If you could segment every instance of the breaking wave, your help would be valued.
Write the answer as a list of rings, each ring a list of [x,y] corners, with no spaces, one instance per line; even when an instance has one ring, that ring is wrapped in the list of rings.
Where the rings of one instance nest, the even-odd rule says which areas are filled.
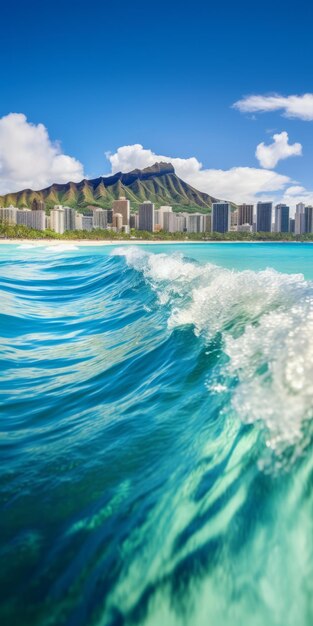
[[[313,284],[300,274],[283,274],[272,269],[235,271],[210,263],[201,264],[180,254],[153,254],[131,246],[114,249],[112,253],[72,245],[61,248],[20,249],[0,256],[0,366],[1,428],[0,451],[0,553],[4,566],[0,573],[0,623],[24,626],[213,626],[310,626],[313,620],[312,584],[313,576],[313,430]]]

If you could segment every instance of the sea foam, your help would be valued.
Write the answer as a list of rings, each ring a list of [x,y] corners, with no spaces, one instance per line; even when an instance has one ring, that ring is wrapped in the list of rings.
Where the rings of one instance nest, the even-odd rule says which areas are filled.
[[[313,284],[303,279],[303,274],[283,274],[271,269],[257,272],[248,270],[239,272],[209,264],[201,265],[184,258],[180,255],[152,254],[135,249],[120,249],[114,254],[125,255],[128,265],[141,272],[157,295],[161,305],[169,307],[168,324],[170,329],[192,324],[196,335],[209,342],[219,335],[228,361],[220,373],[220,380],[212,380],[212,388],[225,388],[225,379],[232,388],[232,408],[244,423],[258,423],[265,430],[267,446],[279,455],[292,445],[294,454],[300,453],[306,444],[305,428],[313,413]]]

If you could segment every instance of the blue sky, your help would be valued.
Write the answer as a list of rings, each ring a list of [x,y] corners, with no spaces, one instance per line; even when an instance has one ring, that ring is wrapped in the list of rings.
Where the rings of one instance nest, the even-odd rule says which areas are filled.
[[[205,186],[215,185],[213,171],[227,172],[232,168],[262,168],[287,178],[281,189],[270,189],[268,180],[260,189],[247,185],[246,196],[265,195],[282,196],[288,187],[303,186],[307,195],[312,188],[313,122],[294,117],[285,117],[282,110],[241,112],[231,105],[246,96],[276,94],[301,96],[312,91],[312,28],[313,6],[301,0],[296,3],[265,0],[261,3],[239,2],[192,2],[186,7],[177,2],[120,2],[114,7],[112,2],[59,0],[42,2],[30,0],[26,3],[7,3],[1,9],[1,78],[0,119],[11,113],[21,113],[28,119],[14,132],[16,119],[0,127],[0,192],[27,182],[36,187],[49,180],[43,169],[36,174],[36,159],[30,153],[29,164],[33,163],[33,177],[28,170],[19,177],[18,170],[22,165],[14,162],[14,152],[21,155],[31,140],[31,132],[23,144],[21,138],[25,124],[44,125],[49,137],[43,149],[57,150],[57,156],[64,154],[76,160],[71,170],[71,161],[63,162],[65,175],[92,177],[111,172],[111,165],[104,152],[114,153],[123,146],[139,144],[156,154],[183,159],[194,157],[202,163],[200,178],[186,170],[189,181]],[[256,145],[273,143],[272,135],[287,132],[289,144],[302,144],[302,156],[291,156],[266,169],[255,157]],[[244,183],[237,189],[234,177],[216,173],[219,191],[225,179],[225,198],[234,189],[235,199],[245,193]],[[47,169],[62,181],[62,159],[54,166],[47,158]],[[36,150],[37,160],[45,161],[45,156]],[[212,172],[205,181],[202,169]],[[55,149],[55,141],[62,142]],[[256,176],[262,182],[262,173]]]

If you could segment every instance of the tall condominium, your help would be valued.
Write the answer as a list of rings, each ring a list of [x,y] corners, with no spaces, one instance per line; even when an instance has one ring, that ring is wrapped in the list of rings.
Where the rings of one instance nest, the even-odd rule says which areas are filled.
[[[65,206],[63,207],[64,211],[64,227],[65,231],[75,230],[76,226],[76,211],[75,209],[70,207]]]
[[[113,216],[113,229],[114,227],[117,231],[121,231],[123,226],[123,215],[120,213],[114,213]]]
[[[123,225],[129,225],[130,211],[130,202],[125,197],[121,197],[117,200],[113,201],[112,207],[113,213],[113,215],[117,213],[122,215],[123,223]]]
[[[204,222],[205,214],[195,213],[193,214],[189,214],[187,218],[186,219],[186,231],[189,233],[197,233],[204,232]]]
[[[252,204],[242,204],[238,206],[238,226],[248,224],[252,226],[253,225],[253,221],[254,205]]]
[[[256,228],[257,232],[272,232],[272,202],[257,202],[257,215]]]
[[[159,210],[155,210],[154,214],[155,226],[159,226],[159,229],[165,230],[164,225],[164,215],[172,213],[172,207],[170,206],[160,206]],[[169,228],[165,229],[168,230],[168,229]],[[171,231],[174,232],[176,231]]]
[[[101,209],[102,208],[98,208],[93,211],[93,224],[94,228],[103,229],[107,229],[108,220],[107,219],[107,210]]]
[[[212,204],[212,232],[219,232],[224,233],[230,230],[231,222],[231,207],[230,203],[226,202],[217,202]]]
[[[211,215],[204,215],[204,231],[207,232],[211,232],[212,228],[212,219]]]
[[[231,227],[235,229],[238,225],[239,214],[238,213],[238,209],[235,209],[237,210],[231,212]]]
[[[164,212],[162,213],[162,217],[160,221],[162,225],[162,228],[165,232],[169,232],[173,233],[178,231],[177,214],[170,211],[171,212]],[[156,225],[160,225],[160,224],[156,222]]]
[[[313,233],[313,206],[306,206],[305,209],[305,232],[308,233]]]
[[[134,213],[130,214],[130,228],[138,229],[139,222],[138,213]]]
[[[50,223],[51,229],[58,233],[59,234],[63,234],[65,230],[65,213],[64,209],[62,205],[55,205],[54,209],[51,210],[50,215]]]
[[[295,220],[295,234],[301,234],[305,233],[305,204],[301,202],[296,205]]]
[[[83,214],[82,219],[82,230],[91,231],[93,228],[93,216],[91,215],[84,216]]]
[[[277,204],[275,208],[275,232],[280,232],[284,233],[289,232],[289,208],[287,205],[283,204]]]
[[[45,211],[40,209],[32,210],[26,209],[22,209],[17,211],[16,216],[16,223],[20,225],[24,225],[30,228],[43,231],[46,227],[46,220]]]
[[[12,206],[1,208],[0,209],[0,223],[3,223],[11,225],[17,224],[16,223],[17,208]]]
[[[154,204],[147,201],[139,205],[139,230],[153,232],[154,230]]]

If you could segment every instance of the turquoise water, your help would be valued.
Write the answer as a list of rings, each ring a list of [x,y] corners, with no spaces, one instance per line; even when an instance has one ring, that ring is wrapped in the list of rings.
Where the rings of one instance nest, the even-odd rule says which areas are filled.
[[[310,626],[313,621],[313,246],[306,244],[208,244],[99,247],[43,246],[0,245],[0,391],[1,409],[0,624],[6,626]]]

